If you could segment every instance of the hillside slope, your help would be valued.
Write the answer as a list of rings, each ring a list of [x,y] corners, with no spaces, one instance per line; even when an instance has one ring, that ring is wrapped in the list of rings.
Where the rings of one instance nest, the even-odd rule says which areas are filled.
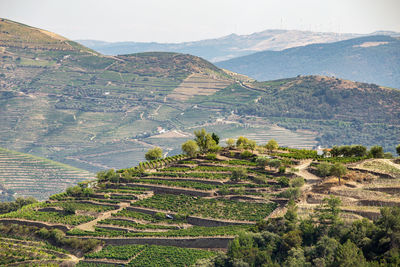
[[[217,133],[223,138],[236,137],[246,134],[261,144],[274,137],[283,146],[310,148],[318,144],[361,143],[368,146],[379,144],[392,151],[399,135],[399,123],[395,116],[398,108],[397,92],[377,86],[376,92],[362,89],[371,85],[355,84],[350,85],[359,89],[357,94],[350,94],[343,108],[331,108],[328,112],[336,112],[337,116],[308,117],[313,111],[302,111],[301,107],[296,107],[296,115],[286,116],[284,111],[290,107],[298,92],[293,89],[289,95],[281,94],[276,101],[284,106],[274,106],[274,113],[269,112],[265,101],[271,96],[270,92],[285,85],[287,80],[258,83],[244,76],[222,70],[199,57],[174,53],[140,53],[113,57],[93,54],[90,50],[84,48],[64,50],[62,41],[58,50],[47,43],[48,34],[26,26],[5,21],[0,21],[4,31],[9,24],[28,34],[30,30],[35,38],[45,40],[30,48],[24,41],[25,35],[8,37],[21,45],[9,45],[5,40],[0,47],[0,146],[10,149],[44,157],[93,172],[109,168],[123,168],[135,164],[143,159],[145,151],[154,146],[161,146],[168,155],[180,153],[180,145],[196,129],[204,128]],[[361,127],[350,119],[351,112],[347,110],[353,101],[367,107],[371,106],[372,99],[386,108],[370,108],[375,116],[362,116],[357,112],[357,118],[365,127]],[[311,95],[321,90],[325,83],[320,78],[307,85]],[[321,110],[329,107],[330,98],[320,96]],[[340,87],[338,83],[330,85],[332,91]],[[307,96],[304,101],[297,105],[307,105]]]
[[[280,51],[266,51],[217,63],[217,66],[231,70],[236,72],[245,74],[258,80],[265,80],[278,79],[300,75],[324,75],[331,76],[363,82],[373,83],[396,88],[400,88],[400,40],[387,36],[368,36],[327,44],[315,44],[302,47],[297,47]]]
[[[0,186],[4,186],[5,188],[14,192],[18,196],[29,196],[34,197],[39,200],[45,200],[51,195],[58,193],[64,190],[68,187],[75,185],[79,182],[95,178],[93,173],[79,169],[57,162],[27,154],[0,148]]]

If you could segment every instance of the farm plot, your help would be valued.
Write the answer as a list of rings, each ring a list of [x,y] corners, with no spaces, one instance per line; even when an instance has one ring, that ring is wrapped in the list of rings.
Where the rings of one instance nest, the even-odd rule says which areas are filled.
[[[55,262],[59,262],[66,259],[68,256],[58,251],[54,251],[52,247],[42,242],[24,241],[14,239],[4,238],[0,238],[0,265],[3,266],[10,264],[16,264],[23,265],[26,261],[31,267],[35,262],[38,264],[47,260],[51,260]]]
[[[95,218],[91,216],[70,214],[62,212],[48,211],[45,212],[36,210],[46,206],[41,203],[38,204],[32,204],[24,207],[16,211],[0,215],[0,219],[3,218],[16,218],[29,220],[46,222],[51,223],[59,223],[69,225],[78,225],[83,223],[88,222]]]
[[[99,252],[88,254],[85,255],[85,259],[100,259],[123,260],[127,261],[128,266],[190,266],[200,259],[205,258],[209,258],[215,256],[216,252],[194,249],[182,248],[167,246],[145,245],[128,245],[124,246],[108,246]],[[83,262],[76,266],[90,266]]]
[[[195,226],[184,229],[174,230],[170,230],[163,232],[156,231],[154,232],[130,232],[115,230],[113,230],[96,227],[94,232],[92,231],[86,231],[78,229],[73,229],[67,232],[68,235],[75,236],[82,236],[105,237],[193,237],[216,236],[236,236],[240,231],[244,231],[248,230],[253,226],[245,225],[231,225],[229,226],[209,227]]]
[[[374,159],[376,160],[365,161],[357,166],[357,168],[376,172],[390,175],[394,177],[400,177],[400,165],[393,163],[388,160],[382,159]]]
[[[59,192],[70,186],[82,181],[92,179],[94,178],[94,174],[87,171],[75,168],[70,166],[46,159],[14,151],[12,151],[0,148],[0,183],[4,185],[7,189],[11,189],[19,195],[24,196],[31,196],[41,200],[47,199],[51,195]]]
[[[133,205],[135,206],[175,212],[208,218],[223,219],[238,220],[257,221],[263,219],[271,213],[276,207],[276,203],[260,203],[244,202],[222,199],[207,199],[183,195],[176,195],[160,194],[134,203]]]

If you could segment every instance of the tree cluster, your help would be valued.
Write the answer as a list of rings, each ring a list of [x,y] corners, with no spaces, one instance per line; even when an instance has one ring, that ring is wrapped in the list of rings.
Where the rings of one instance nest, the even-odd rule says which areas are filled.
[[[344,223],[340,218],[340,202],[338,198],[331,197],[323,200],[325,201],[310,218],[298,220],[297,209],[293,201],[289,203],[288,210],[283,218],[271,219],[258,223],[251,233],[242,233],[232,241],[226,255],[221,254],[209,265],[214,266],[326,266],[400,266],[400,207],[385,208],[381,209],[381,217],[373,222],[366,219],[356,221],[352,223]]]

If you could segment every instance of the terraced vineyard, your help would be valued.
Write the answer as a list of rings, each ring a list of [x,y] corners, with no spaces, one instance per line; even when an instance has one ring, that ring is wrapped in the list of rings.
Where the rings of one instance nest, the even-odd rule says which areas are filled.
[[[87,171],[46,159],[18,152],[0,148],[0,183],[20,196],[31,196],[41,200],[46,200],[49,196],[64,190],[69,186],[74,185],[84,180],[93,179],[94,175]]]
[[[95,266],[111,264],[124,264],[130,266],[148,266],[156,263],[168,266],[187,266],[199,260],[213,257],[217,254],[206,249],[226,249],[230,241],[241,232],[248,231],[254,227],[257,221],[265,220],[276,208],[281,207],[287,200],[277,196],[287,188],[278,181],[283,179],[279,174],[261,169],[256,164],[253,157],[249,159],[238,158],[239,153],[231,153],[226,148],[217,159],[211,160],[199,157],[191,159],[180,155],[167,158],[161,161],[153,161],[142,163],[138,167],[98,173],[98,180],[67,189],[66,192],[50,196],[50,201],[28,205],[16,211],[0,215],[0,223],[18,223],[34,227],[56,228],[63,231],[66,239],[86,241],[89,237],[103,241],[103,249],[99,252],[87,254],[78,266]],[[239,181],[231,181],[232,172],[238,169],[245,169],[248,175]],[[286,174],[284,179],[291,179],[294,175]],[[145,172],[139,172],[139,168],[145,168]]]

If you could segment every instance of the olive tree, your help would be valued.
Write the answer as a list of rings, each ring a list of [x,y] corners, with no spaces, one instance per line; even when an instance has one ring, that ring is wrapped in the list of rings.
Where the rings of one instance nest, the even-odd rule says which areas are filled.
[[[145,155],[145,159],[149,161],[152,160],[161,159],[162,157],[163,152],[161,148],[159,147],[154,147],[156,148],[149,149],[147,153]]]
[[[200,150],[198,144],[193,140],[189,140],[182,144],[182,151],[189,156],[192,157],[196,156],[196,155]]]
[[[270,151],[271,152],[278,149],[279,146],[276,140],[272,139],[271,140],[270,139],[266,145],[265,144],[266,149]]]
[[[343,164],[339,163],[335,163],[331,168],[330,170],[330,174],[334,176],[338,177],[339,181],[339,185],[341,185],[341,177],[347,173],[347,169]]]

